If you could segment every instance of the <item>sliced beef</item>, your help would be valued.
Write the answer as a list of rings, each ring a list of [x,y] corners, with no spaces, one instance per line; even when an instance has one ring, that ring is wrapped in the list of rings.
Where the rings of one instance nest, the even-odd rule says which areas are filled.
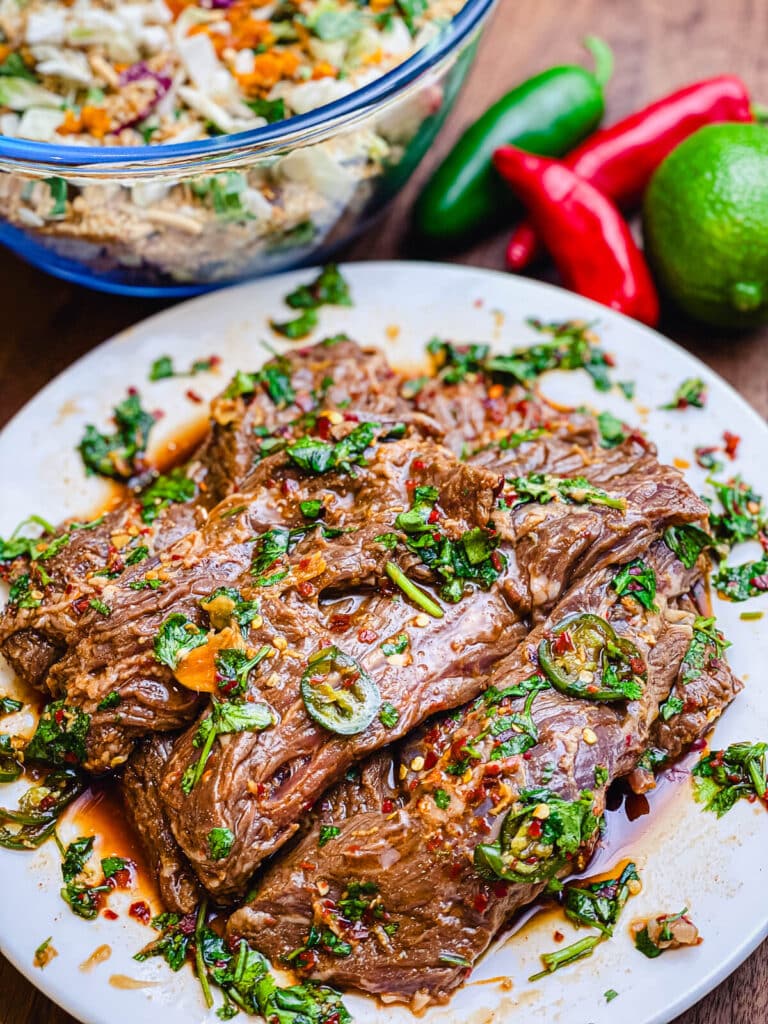
[[[139,838],[166,910],[184,915],[193,912],[199,900],[200,890],[195,876],[177,845],[167,822],[159,797],[159,790],[173,742],[173,737],[159,735],[147,739],[139,746],[125,770],[122,780],[123,801],[129,822]]]
[[[549,854],[554,857],[550,872],[561,877],[584,865],[596,841],[596,829],[583,825],[579,857],[559,858],[535,842],[548,813],[543,794],[524,797],[525,791],[540,787],[570,803],[589,790],[595,816],[602,812],[608,782],[631,771],[645,747],[661,701],[667,698],[692,635],[693,613],[670,607],[669,602],[690,588],[696,571],[687,571],[660,542],[646,556],[658,579],[657,611],[647,611],[636,600],[619,599],[612,584],[617,568],[602,569],[582,580],[516,651],[498,663],[491,674],[490,699],[480,698],[456,717],[445,717],[417,732],[389,762],[386,754],[363,772],[368,785],[360,794],[354,782],[346,782],[324,798],[307,837],[266,871],[254,899],[230,918],[229,935],[242,936],[278,963],[285,957],[312,977],[420,1004],[445,998],[466,976],[461,963],[474,964],[507,918],[543,890]],[[538,641],[570,613],[598,613],[635,644],[648,670],[642,698],[631,702],[603,703],[566,696],[551,688],[537,694],[530,709],[537,732],[537,742],[524,754],[492,758],[493,748],[506,737],[492,734],[493,721],[524,710],[525,698],[498,696],[501,691],[536,675]],[[530,870],[543,870],[533,883],[511,883],[482,877],[472,862],[476,845],[496,841],[508,813],[519,814]],[[334,933],[350,945],[349,956],[335,956],[324,934]],[[324,824],[336,825],[341,834],[319,847],[319,828]]]
[[[21,559],[9,568],[11,581],[31,571],[33,586],[39,589],[41,604],[37,607],[24,608],[9,604],[0,617],[0,649],[19,678],[35,686],[42,686],[51,665],[63,655],[81,629],[83,612],[91,599],[100,599],[108,574],[119,575],[137,548],[147,547],[152,554],[165,550],[198,525],[208,509],[241,486],[252,471],[268,435],[273,440],[305,432],[322,410],[342,409],[373,413],[391,419],[400,413],[414,415],[398,394],[399,379],[381,354],[343,338],[295,350],[270,360],[258,374],[237,374],[225,391],[212,403],[210,433],[184,471],[198,485],[194,500],[162,509],[150,525],[143,520],[141,504],[133,492],[92,526],[70,532],[68,541],[58,554],[30,569],[29,559]]]
[[[98,599],[108,579],[107,573],[120,574],[125,566],[125,560],[146,552],[163,550],[195,527],[198,516],[195,504],[174,505],[162,510],[150,527],[142,520],[140,503],[132,496],[95,521],[94,525],[69,531],[69,540],[59,553],[35,566],[30,566],[29,559],[20,559],[10,568],[10,582],[29,573],[39,606],[23,607],[8,603],[0,616],[0,650],[18,677],[32,686],[43,687],[48,670],[60,658],[77,634],[90,601]],[[67,524],[62,524],[61,533],[68,529]]]
[[[308,802],[366,753],[402,735],[437,709],[460,705],[483,688],[492,665],[521,641],[530,619],[542,618],[578,574],[616,560],[620,552],[627,561],[641,553],[671,519],[700,519],[706,510],[673,470],[668,470],[643,454],[635,473],[621,478],[628,507],[616,510],[603,505],[558,503],[507,505],[503,491],[490,518],[507,565],[489,591],[477,591],[457,605],[446,605],[441,620],[428,619],[415,630],[413,608],[376,591],[354,594],[356,580],[381,580],[383,563],[391,554],[381,552],[374,539],[392,529],[395,510],[408,502],[408,479],[439,488],[440,506],[453,522],[454,535],[486,521],[498,484],[494,475],[431,453],[421,444],[401,465],[406,490],[390,501],[386,519],[379,519],[379,503],[369,497],[362,503],[369,525],[347,536],[353,571],[344,576],[344,564],[338,556],[322,590],[340,596],[332,617],[293,592],[281,594],[278,607],[263,599],[264,636],[282,635],[294,657],[276,662],[280,682],[263,694],[281,716],[280,726],[261,734],[245,733],[224,737],[214,750],[205,777],[189,796],[180,788],[185,769],[196,759],[195,726],[181,739],[174,751],[162,791],[174,833],[207,888],[221,898],[242,891],[255,867],[293,834]],[[299,682],[311,653],[334,641],[360,663],[377,684],[383,700],[396,706],[401,717],[389,730],[376,721],[357,737],[337,738],[311,723],[299,694]],[[237,837],[228,862],[210,860],[205,839],[212,827],[229,827]],[[410,635],[410,664],[396,666],[380,653],[380,641],[403,634]],[[334,617],[354,608],[353,619],[332,638]],[[414,555],[397,556],[411,578],[420,578]],[[399,448],[384,449],[389,461]],[[299,544],[294,557],[304,554]]]
[[[653,767],[668,764],[681,756],[697,740],[703,738],[735,697],[743,688],[743,683],[735,675],[723,655],[724,647],[712,639],[712,635],[721,637],[711,619],[704,622],[704,632],[695,627],[696,645],[691,649],[697,652],[693,659],[682,664],[669,698],[679,702],[683,709],[667,716],[659,715],[650,732],[649,749],[654,763],[636,768],[628,778],[634,792],[643,793],[655,787]],[[681,613],[697,615],[695,626],[700,627],[699,609],[688,594],[678,602]]]
[[[209,468],[209,481],[218,501],[239,488],[260,456],[266,437],[289,437],[304,433],[323,410],[346,410],[349,416],[364,412],[364,420],[375,414],[387,420],[413,415],[413,410],[399,395],[400,378],[379,350],[361,347],[346,336],[337,336],[313,345],[291,350],[269,361],[258,375],[239,375],[230,387],[213,401],[211,411],[211,433],[202,451],[202,458]]]

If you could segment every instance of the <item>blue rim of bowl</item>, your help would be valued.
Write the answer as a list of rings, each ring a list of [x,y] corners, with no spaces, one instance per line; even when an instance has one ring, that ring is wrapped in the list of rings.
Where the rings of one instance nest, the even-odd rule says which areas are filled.
[[[115,167],[138,162],[144,165],[166,165],[176,160],[225,156],[230,153],[242,155],[243,150],[253,145],[261,146],[278,143],[284,138],[297,145],[296,134],[321,128],[328,122],[335,123],[383,103],[435,65],[470,36],[490,12],[498,0],[467,0],[464,6],[434,40],[391,71],[349,95],[304,114],[242,133],[217,136],[206,140],[157,146],[105,147],[61,146],[0,136],[0,159],[42,166],[60,165],[70,168],[85,169],[108,164]]]

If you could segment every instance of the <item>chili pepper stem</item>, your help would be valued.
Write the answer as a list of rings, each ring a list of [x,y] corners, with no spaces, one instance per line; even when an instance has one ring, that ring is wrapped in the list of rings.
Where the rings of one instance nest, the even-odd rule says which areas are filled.
[[[583,40],[583,44],[593,57],[595,64],[594,77],[600,86],[604,87],[612,77],[614,69],[614,57],[612,49],[605,41],[594,35],[589,35]]]

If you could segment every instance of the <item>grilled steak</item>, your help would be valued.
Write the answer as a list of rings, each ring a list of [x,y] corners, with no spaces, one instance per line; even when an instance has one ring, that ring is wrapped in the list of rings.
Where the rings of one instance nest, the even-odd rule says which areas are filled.
[[[690,588],[694,578],[660,542],[645,557],[658,579],[657,610],[645,609],[637,600],[619,597],[614,586],[616,567],[599,570],[576,584],[545,622],[512,654],[498,663],[490,676],[491,688],[457,717],[447,716],[417,732],[396,756],[382,755],[364,769],[361,783],[345,782],[324,798],[309,834],[265,874],[254,899],[230,918],[229,935],[243,937],[277,962],[286,957],[309,975],[420,1004],[443,999],[465,978],[465,965],[474,963],[512,912],[537,897],[549,878],[568,874],[584,865],[594,846],[608,782],[631,771],[645,747],[660,704],[669,694],[692,637],[693,613],[669,603]],[[589,613],[604,617],[620,637],[631,640],[646,672],[640,699],[608,703],[571,696],[547,685],[524,692],[528,681],[541,679],[537,646],[568,616]],[[528,729],[532,745],[511,744],[507,754],[504,744]],[[338,827],[340,834],[318,845],[322,825]],[[477,847],[491,852],[475,862]],[[505,847],[495,845],[503,830]]]
[[[193,498],[186,503],[143,507],[140,493],[132,494],[87,528],[72,529],[66,522],[58,532],[68,538],[58,552],[37,566],[24,557],[10,568],[10,581],[29,573],[40,603],[31,607],[8,604],[0,617],[0,649],[17,675],[33,686],[43,686],[49,667],[60,658],[79,634],[90,599],[100,599],[106,580],[119,575],[146,548],[148,554],[160,553],[196,527],[209,509],[244,483],[269,436],[271,444],[298,431],[303,433],[322,410],[339,408],[375,413],[389,419],[400,413],[414,415],[397,393],[399,379],[379,352],[362,348],[343,337],[274,357],[256,374],[238,373],[212,405],[210,432],[184,473],[195,485]]]
[[[673,470],[665,470],[644,451],[635,463],[636,473],[620,477],[627,508],[616,509],[600,504],[573,505],[565,501],[516,504],[517,494],[503,492],[491,511],[500,482],[488,471],[458,464],[435,448],[404,442],[381,448],[359,480],[387,476],[383,496],[375,500],[371,491],[333,525],[344,529],[357,523],[357,532],[347,535],[342,556],[331,546],[324,575],[315,581],[316,593],[340,595],[342,615],[354,607],[356,615],[337,632],[321,600],[303,598],[292,587],[282,593],[277,604],[265,597],[261,602],[262,630],[251,638],[254,645],[280,637],[293,656],[274,661],[279,679],[259,693],[280,715],[280,725],[264,733],[227,735],[216,745],[203,778],[191,794],[184,793],[180,781],[197,756],[197,725],[176,745],[162,789],[173,832],[207,889],[222,897],[243,889],[255,867],[293,834],[306,806],[357,759],[398,737],[437,710],[461,704],[481,690],[492,664],[519,643],[528,627],[526,619],[543,617],[577,573],[613,561],[622,550],[628,559],[638,555],[671,519],[702,517],[703,507]],[[395,556],[376,540],[393,529],[396,511],[407,507],[414,482],[438,488],[443,519],[435,527],[456,538],[490,520],[501,559],[497,581],[455,605],[446,605],[441,620],[427,618],[414,630],[414,609],[377,590],[386,562],[397,556],[408,577],[435,584],[411,553]],[[311,721],[298,691],[310,656],[335,641],[375,682],[383,700],[396,706],[400,718],[388,729],[376,720],[358,736],[337,738]],[[213,827],[228,827],[236,837],[227,863],[209,857],[207,835]],[[383,638],[410,637],[409,665],[393,665],[378,648]],[[366,508],[366,525],[361,527],[356,508]],[[300,561],[306,556],[300,543],[291,557]],[[399,468],[399,480],[393,481],[393,464]],[[305,500],[308,483],[297,494]]]
[[[173,737],[158,735],[145,740],[137,749],[123,775],[121,789],[128,819],[139,838],[147,858],[147,862],[158,885],[160,896],[166,909],[183,915],[193,912],[199,900],[200,890],[194,874],[178,848],[166,820],[159,797],[159,789],[173,742]]]

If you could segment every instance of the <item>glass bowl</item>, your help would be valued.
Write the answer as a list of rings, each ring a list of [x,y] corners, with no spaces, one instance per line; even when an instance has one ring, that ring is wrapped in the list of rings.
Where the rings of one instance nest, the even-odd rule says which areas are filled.
[[[178,144],[132,147],[61,146],[0,136],[0,242],[31,263],[59,277],[105,291],[150,296],[184,296],[301,265],[322,262],[364,228],[402,188],[434,140],[454,102],[475,55],[479,37],[497,0],[470,0],[432,42],[385,75],[341,99],[282,122],[243,133]]]

